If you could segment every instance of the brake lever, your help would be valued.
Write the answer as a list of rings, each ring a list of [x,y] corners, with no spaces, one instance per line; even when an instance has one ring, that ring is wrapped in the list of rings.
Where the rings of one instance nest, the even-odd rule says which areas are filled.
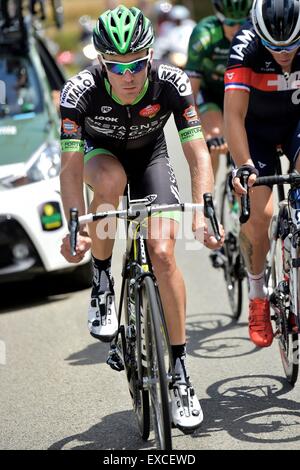
[[[69,227],[70,235],[70,245],[71,255],[74,256],[76,255],[77,235],[77,234],[79,230],[78,209],[76,208],[71,208],[70,211]]]
[[[204,203],[204,214],[207,219],[209,219],[215,237],[217,241],[221,241],[221,237],[219,229],[219,225],[217,219],[213,202],[212,194],[210,193],[206,193],[203,195]]]
[[[241,172],[240,178],[240,182],[242,186],[246,191],[246,194],[241,195],[241,211],[239,219],[240,223],[242,224],[246,223],[249,219],[250,215],[250,199],[249,194],[248,179],[250,175],[249,171],[245,170]]]

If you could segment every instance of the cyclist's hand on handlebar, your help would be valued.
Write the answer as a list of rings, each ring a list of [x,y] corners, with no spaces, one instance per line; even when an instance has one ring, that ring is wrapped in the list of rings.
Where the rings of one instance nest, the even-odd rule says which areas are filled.
[[[243,165],[238,169],[233,170],[232,175],[232,182],[234,190],[238,195],[242,196],[246,194],[247,194],[247,190],[243,186],[241,180],[243,174],[248,173],[247,180],[247,185],[248,187],[252,187],[255,182],[257,177],[259,174],[258,170],[252,165],[246,164],[244,165]]]
[[[73,263],[78,263],[83,260],[84,257],[86,252],[91,248],[91,238],[87,235],[89,234],[83,235],[78,234],[77,239],[76,251],[76,255],[74,256],[71,255],[70,246],[70,235],[68,234],[63,238],[60,252],[68,262]]]
[[[214,235],[212,234],[207,225],[204,228],[204,245],[208,248],[213,250],[221,248],[223,246],[225,238],[225,232],[223,227],[219,222],[219,232],[221,237],[221,241],[217,241]]]
[[[217,241],[206,221],[204,221],[202,217],[199,222],[195,218],[192,226],[192,230],[194,234],[195,239],[204,244],[207,248],[212,249],[217,249],[222,247],[225,239],[225,232],[223,226],[218,222],[219,232],[221,237],[221,241]]]
[[[226,142],[223,137],[212,137],[206,141],[207,146],[211,156],[213,158],[219,157],[219,155],[226,155],[228,151],[228,146]]]

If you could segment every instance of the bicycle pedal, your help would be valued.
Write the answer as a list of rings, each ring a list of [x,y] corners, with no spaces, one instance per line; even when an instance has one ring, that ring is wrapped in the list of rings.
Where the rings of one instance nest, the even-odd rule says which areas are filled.
[[[117,350],[111,350],[108,355],[106,362],[112,369],[119,372],[124,370],[125,367],[124,366],[123,360],[120,356]]]

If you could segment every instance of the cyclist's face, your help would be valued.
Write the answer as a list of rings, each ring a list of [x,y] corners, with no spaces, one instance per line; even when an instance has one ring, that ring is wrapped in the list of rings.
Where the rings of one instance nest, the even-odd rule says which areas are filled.
[[[121,100],[125,104],[129,104],[133,102],[143,87],[147,77],[148,71],[148,64],[142,70],[132,74],[128,69],[121,75],[119,75],[110,71],[106,68],[108,79],[112,87],[113,91]],[[103,54],[104,60],[125,63],[132,62],[147,56],[149,52],[147,49],[136,53],[132,53],[124,55],[111,55]],[[154,52],[150,49],[150,61]]]
[[[289,67],[292,63],[293,60],[295,56],[299,51],[299,49],[294,50],[290,52],[280,52],[280,53],[272,51],[269,49],[268,48],[269,51],[272,55],[274,59],[280,66],[285,67]]]
[[[224,33],[226,37],[229,41],[229,42],[233,42],[232,41],[234,37],[241,27],[241,25],[239,24],[233,26],[229,26],[224,24],[222,25],[223,27]]]

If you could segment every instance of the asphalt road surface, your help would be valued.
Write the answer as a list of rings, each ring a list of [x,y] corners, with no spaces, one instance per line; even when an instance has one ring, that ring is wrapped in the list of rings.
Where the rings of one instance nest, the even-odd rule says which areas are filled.
[[[105,363],[108,346],[89,337],[86,325],[89,290],[74,291],[59,278],[44,283],[36,282],[5,286],[1,285],[0,324],[0,449],[154,449],[153,433],[145,444],[139,437],[124,374],[112,371]],[[187,332],[188,338],[188,367],[191,378],[204,412],[204,420],[201,428],[193,436],[186,436],[177,430],[173,430],[173,447],[178,450],[209,449],[300,449],[300,383],[292,389],[285,381],[276,340],[270,348],[259,350],[248,339],[246,305],[238,324],[232,323],[222,273],[210,267],[207,250],[191,240],[187,230],[185,239],[177,241],[178,263],[184,274],[188,296]],[[176,170],[182,198],[190,201],[189,174],[173,122],[168,127],[169,152]],[[123,242],[117,242],[113,263],[114,276],[118,282]]]

